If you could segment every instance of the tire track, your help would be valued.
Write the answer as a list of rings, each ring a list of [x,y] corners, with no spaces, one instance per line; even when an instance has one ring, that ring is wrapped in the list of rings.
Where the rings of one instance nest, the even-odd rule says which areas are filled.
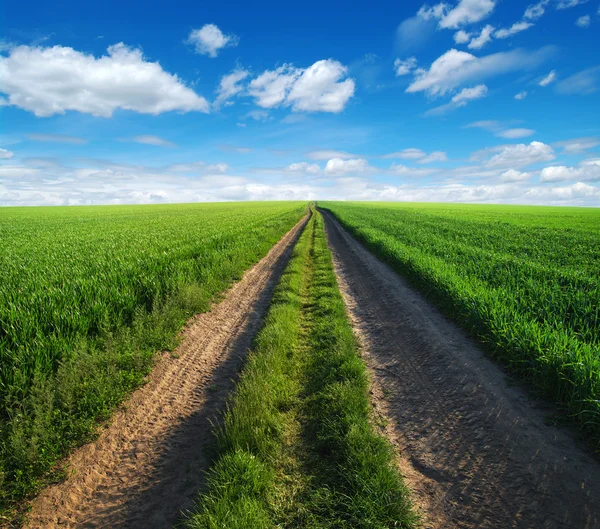
[[[27,526],[31,528],[171,527],[182,513],[193,507],[194,498],[203,483],[204,473],[209,463],[207,449],[212,437],[211,420],[221,409],[245,354],[269,304],[273,290],[308,219],[307,215],[271,249],[269,253],[224,295],[224,299],[208,312],[196,316],[186,324],[181,342],[174,354],[164,353],[151,372],[148,384],[136,391],[127,402],[124,409],[116,413],[97,441],[80,448],[68,459],[69,478],[63,483],[47,488],[33,502]]]
[[[424,515],[424,526],[430,528],[467,528],[600,529],[600,464],[577,445],[569,433],[543,423],[547,410],[543,404],[534,402],[518,388],[508,386],[506,375],[460,330],[449,322],[401,278],[350,236],[328,212],[322,212],[326,221],[326,230],[342,292],[372,375],[376,411],[388,419],[387,434],[398,449],[400,468],[413,492],[414,503]]]

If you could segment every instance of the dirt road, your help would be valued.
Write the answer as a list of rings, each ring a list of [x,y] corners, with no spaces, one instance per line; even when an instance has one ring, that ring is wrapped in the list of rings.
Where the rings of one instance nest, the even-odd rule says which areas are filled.
[[[122,411],[118,412],[96,442],[82,447],[69,460],[70,477],[64,483],[48,488],[34,501],[28,524],[30,528],[170,528],[182,512],[191,508],[207,467],[207,446],[212,438],[210,421],[217,414],[233,384],[233,380],[270,301],[271,295],[307,219],[306,217],[294,227],[267,255],[227,292],[223,300],[209,312],[199,315],[189,322],[184,331],[182,342],[173,355],[164,354],[151,373],[149,383],[134,393]]]
[[[545,424],[546,409],[532,401],[518,388],[508,386],[506,375],[479,350],[476,345],[393,272],[348,235],[330,215],[325,213],[327,234],[345,300],[363,347],[365,358],[373,373],[373,395],[378,411],[390,419],[386,431],[400,452],[399,465],[413,491],[416,506],[425,516],[425,528],[600,529],[600,464],[578,447],[567,432]]]

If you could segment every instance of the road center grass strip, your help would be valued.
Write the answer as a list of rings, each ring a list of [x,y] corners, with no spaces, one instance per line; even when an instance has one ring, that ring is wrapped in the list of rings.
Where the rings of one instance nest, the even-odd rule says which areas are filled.
[[[600,446],[600,209],[509,206],[484,206],[448,204],[389,204],[322,202],[321,206],[333,213],[343,226],[376,255],[406,277],[459,324],[474,335],[498,359],[533,385],[539,393],[555,402],[578,422],[593,442]]]
[[[209,474],[208,490],[199,497],[196,511],[185,520],[187,528],[225,528],[238,529],[287,527],[294,528],[416,528],[417,520],[411,509],[408,492],[394,464],[392,447],[375,429],[372,423],[366,367],[360,357],[335,276],[320,214],[315,214],[295,248],[292,258],[275,292],[264,326],[257,337],[221,425],[216,429],[218,457]]]
[[[50,208],[0,208],[0,512],[7,512],[19,499],[34,492],[46,480],[56,478],[47,474],[57,461],[73,447],[91,438],[98,424],[135,388],[149,371],[156,351],[173,349],[184,322],[194,313],[205,311],[230,284],[268,253],[269,249],[306,213],[306,202],[270,203]]]

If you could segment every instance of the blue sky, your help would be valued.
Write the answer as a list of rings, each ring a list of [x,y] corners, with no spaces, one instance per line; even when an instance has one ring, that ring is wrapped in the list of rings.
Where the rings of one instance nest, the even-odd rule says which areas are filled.
[[[451,0],[447,3],[397,2],[390,3],[304,2],[300,5],[270,2],[209,3],[176,1],[168,3],[116,2],[91,3],[58,0],[53,2],[13,2],[3,5],[0,52],[0,205],[147,203],[226,200],[327,199],[480,202],[600,206],[600,6],[598,0],[542,0],[531,4],[505,0]]]

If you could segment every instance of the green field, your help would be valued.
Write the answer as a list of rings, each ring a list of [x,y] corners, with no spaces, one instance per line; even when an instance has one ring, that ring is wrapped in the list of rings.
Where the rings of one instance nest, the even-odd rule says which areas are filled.
[[[193,313],[207,310],[212,300],[271,248],[306,212],[306,202],[271,203],[45,208],[0,208],[0,504],[5,505],[36,489],[39,479],[68,449],[90,437],[98,421],[106,417],[131,389],[140,384],[150,368],[155,351],[172,348],[183,323]]]
[[[276,290],[264,326],[258,335],[222,423],[217,429],[218,457],[209,475],[209,490],[199,498],[197,511],[188,517],[185,525],[191,529],[245,529],[285,527],[303,529],[416,527],[417,520],[411,509],[409,495],[395,466],[392,447],[373,427],[366,368],[360,357],[335,276],[321,217],[317,212],[308,225]]]
[[[433,301],[482,342],[490,352],[512,370],[519,373],[542,394],[558,403],[595,439],[600,437],[600,209],[546,207],[322,202],[320,206],[332,212],[347,229],[377,255],[410,280]]]

